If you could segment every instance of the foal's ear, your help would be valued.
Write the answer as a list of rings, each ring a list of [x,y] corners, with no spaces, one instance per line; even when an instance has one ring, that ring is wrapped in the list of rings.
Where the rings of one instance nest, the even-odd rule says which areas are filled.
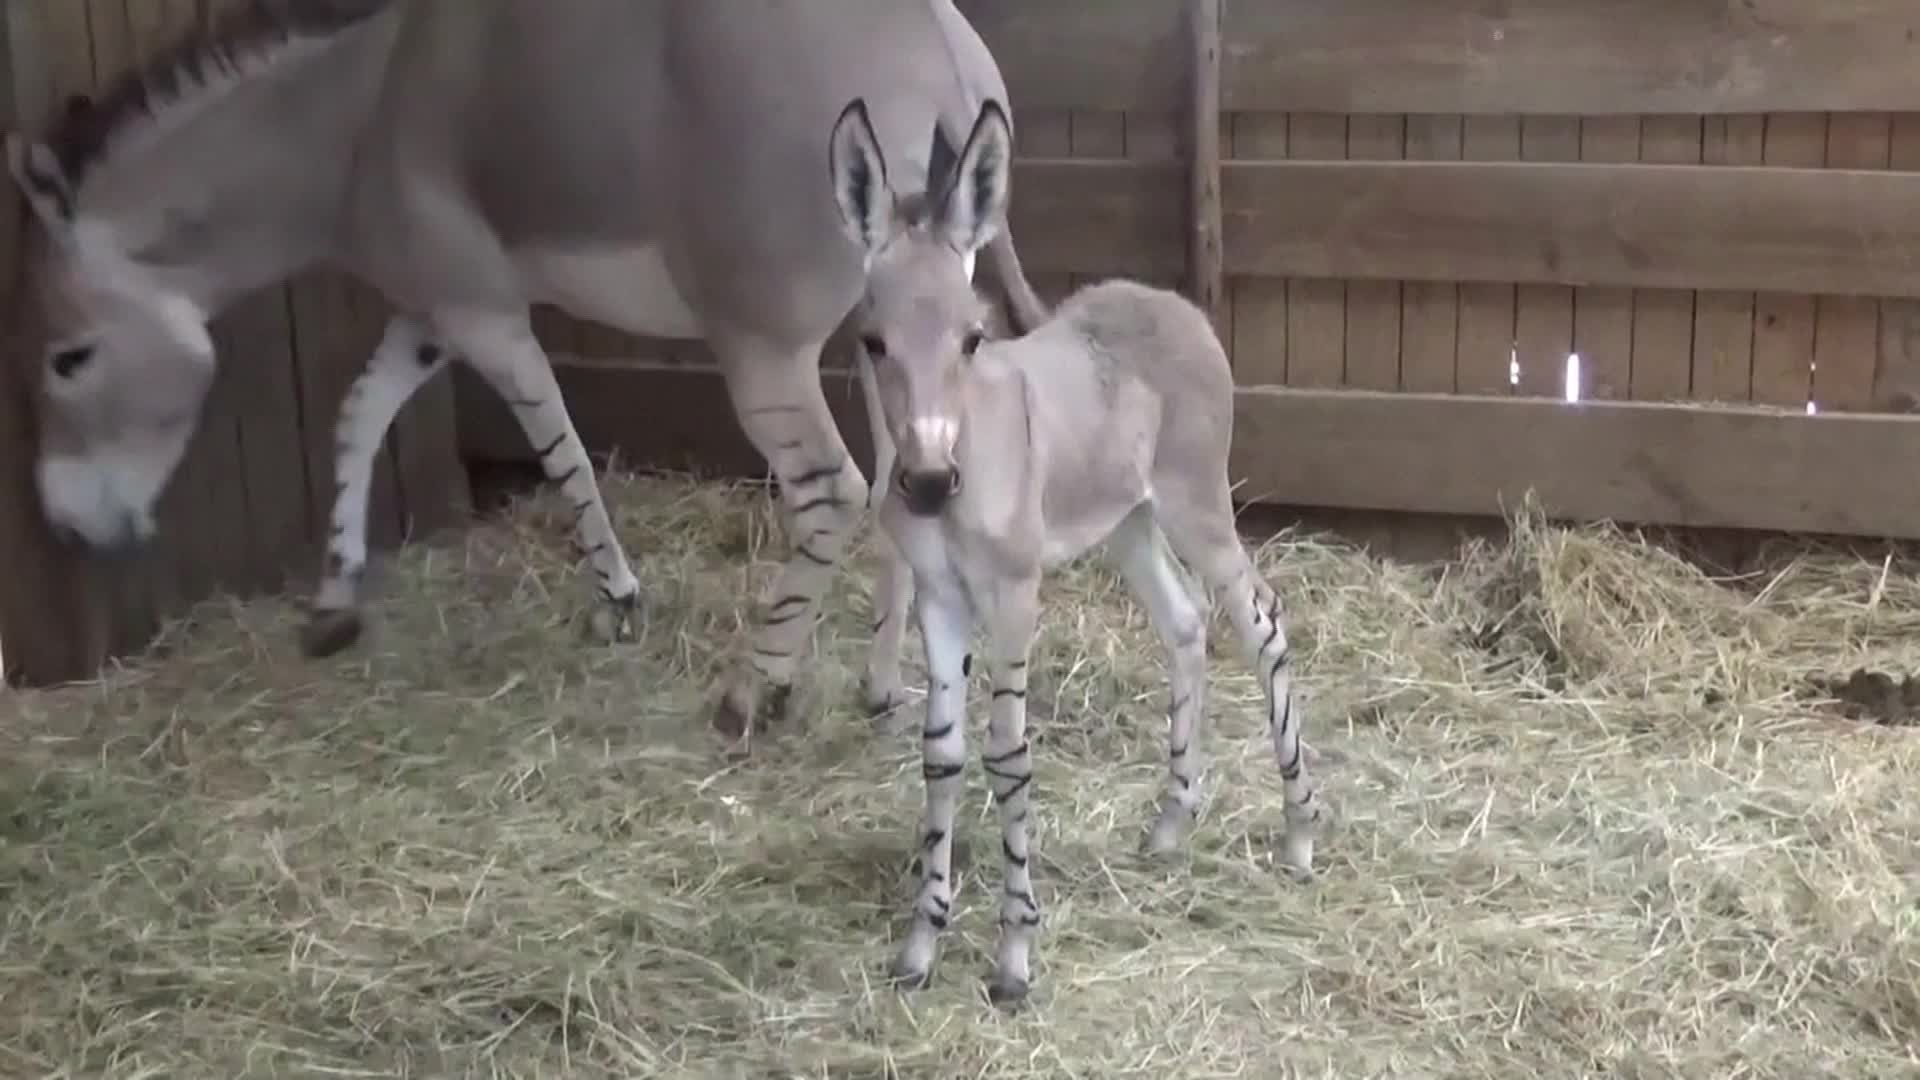
[[[852,240],[869,256],[879,251],[891,237],[895,222],[895,197],[888,180],[885,159],[873,130],[864,98],[855,98],[843,109],[834,126],[829,147],[829,163],[832,186],[842,225]]]
[[[42,143],[29,141],[16,132],[8,132],[5,138],[5,152],[9,171],[43,225],[50,231],[59,232],[71,224],[74,216],[74,201],[72,187],[58,158],[51,149]]]
[[[936,201],[938,220],[950,243],[962,253],[972,253],[986,246],[1002,228],[1010,195],[1011,131],[1005,111],[995,100],[985,101],[965,144],[945,190]]]

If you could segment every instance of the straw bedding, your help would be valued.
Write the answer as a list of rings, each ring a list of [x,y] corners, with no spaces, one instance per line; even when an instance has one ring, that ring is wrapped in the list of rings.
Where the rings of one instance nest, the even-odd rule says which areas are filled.
[[[1305,708],[1332,816],[1312,886],[1287,884],[1269,854],[1284,817],[1255,687],[1216,618],[1208,804],[1186,855],[1155,864],[1136,853],[1163,775],[1165,670],[1141,611],[1097,564],[1052,579],[1036,662],[1036,881],[1046,912],[1032,1001],[1010,1016],[983,1001],[999,871],[995,821],[976,767],[963,805],[960,898],[932,989],[904,999],[880,981],[908,911],[921,791],[915,735],[874,731],[856,703],[872,559],[859,552],[819,631],[813,721],[729,761],[705,727],[704,703],[743,619],[741,597],[766,581],[782,548],[762,490],[614,474],[606,488],[654,604],[644,639],[618,648],[583,646],[576,616],[586,586],[556,500],[533,496],[449,544],[406,551],[385,578],[370,641],[325,664],[299,658],[296,601],[211,602],[168,633],[152,654],[95,684],[0,698],[0,1074],[79,1076],[1265,1077],[1914,1076],[1920,1035],[1920,766],[1901,680],[1920,667],[1920,578],[1899,567],[1809,551],[1747,581],[1717,581],[1628,535],[1517,518],[1512,538],[1440,567],[1399,566],[1305,536],[1281,536],[1258,553],[1290,605]]]

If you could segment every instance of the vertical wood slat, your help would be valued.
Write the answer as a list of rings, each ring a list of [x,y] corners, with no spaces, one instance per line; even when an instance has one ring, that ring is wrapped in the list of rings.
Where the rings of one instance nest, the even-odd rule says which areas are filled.
[[[1221,79],[1220,0],[1188,0],[1188,22],[1192,41],[1191,104],[1187,138],[1190,186],[1189,297],[1207,313],[1224,341],[1229,333],[1225,308],[1221,191],[1220,84]]]
[[[1464,283],[1459,287],[1458,344],[1456,386],[1459,393],[1505,395],[1514,393],[1510,373],[1515,347],[1516,288],[1509,284]],[[1464,118],[1462,158],[1471,161],[1507,161],[1519,158],[1520,142],[1519,120],[1515,117],[1471,116]]]
[[[1754,402],[1803,409],[1811,391],[1811,370],[1815,333],[1815,300],[1808,296],[1763,292],[1756,294],[1751,388]],[[1771,114],[1766,118],[1761,159],[1767,165],[1818,168],[1824,163],[1827,121],[1824,114]]]
[[[1244,386],[1287,384],[1290,347],[1289,280],[1285,278],[1237,275],[1229,282],[1232,314],[1230,349],[1237,384]],[[1285,113],[1238,113],[1230,116],[1231,153],[1237,160],[1271,160],[1287,158],[1289,123]]]
[[[1546,284],[1522,284],[1515,288],[1514,351],[1519,363],[1519,380],[1515,392],[1523,396],[1562,397],[1567,359],[1574,346],[1574,293],[1570,287]],[[1552,162],[1576,161],[1580,156],[1580,120],[1574,116],[1541,116],[1522,117],[1520,124],[1520,157],[1527,161]]]
[[[38,684],[83,677],[99,664],[104,646],[104,611],[96,602],[80,561],[53,540],[40,514],[33,467],[36,445],[30,390],[24,379],[4,379],[0,381],[0,556],[11,570],[0,584],[0,659],[8,679]],[[49,61],[57,52],[56,39],[47,22],[48,10],[40,4],[12,2],[0,7],[0,125],[32,131],[55,103]],[[20,214],[0,213],[0,287],[13,296],[20,276],[24,239]],[[0,334],[0,351],[33,345],[11,334]],[[0,360],[20,370],[39,359],[6,354]]]
[[[1455,391],[1459,325],[1459,286],[1450,282],[1405,282],[1401,288],[1400,388],[1410,392],[1450,393]],[[1417,160],[1458,160],[1462,152],[1463,119],[1456,115],[1408,115],[1405,120],[1405,158]]]
[[[1342,385],[1355,389],[1392,391],[1399,388],[1402,341],[1402,288],[1398,281],[1350,281],[1345,284]],[[1356,160],[1396,160],[1405,157],[1405,119],[1403,115],[1349,116],[1345,158]]]
[[[1703,290],[1696,293],[1693,351],[1692,398],[1702,401],[1744,402],[1751,401],[1754,360],[1755,293]],[[1732,115],[1708,118],[1703,126],[1702,163],[1721,165],[1757,165],[1762,162],[1765,127],[1764,115]]]
[[[1873,395],[1876,408],[1893,411],[1913,411],[1920,408],[1920,300],[1884,300],[1880,305],[1879,336]],[[1889,167],[1896,170],[1920,171],[1920,113],[1901,113],[1891,118],[1889,140]]]
[[[1693,361],[1694,295],[1692,290],[1637,289],[1633,298],[1633,349],[1629,388],[1632,399],[1647,401],[1685,400],[1690,394]],[[1702,156],[1702,118],[1695,116],[1648,116],[1641,119],[1640,161],[1655,164],[1699,164]]]
[[[1300,388],[1338,388],[1345,377],[1346,343],[1346,281],[1296,278],[1288,282],[1287,385]],[[1314,113],[1288,114],[1287,154],[1291,159],[1340,160],[1346,157],[1348,120],[1344,114]]]
[[[1873,298],[1829,295],[1816,298],[1815,337],[1811,376],[1811,398],[1822,411],[1865,411],[1873,407],[1873,388],[1880,332],[1880,306]],[[1855,113],[1829,116],[1824,165],[1831,169],[1885,170],[1890,165],[1892,125],[1889,113]]]
[[[1582,399],[1619,400],[1629,396],[1634,323],[1632,289],[1608,287],[1581,287],[1573,290],[1573,352],[1580,357],[1579,390]],[[1579,159],[1588,162],[1631,162],[1639,159],[1641,134],[1639,118],[1631,116],[1581,117],[1579,135]]]

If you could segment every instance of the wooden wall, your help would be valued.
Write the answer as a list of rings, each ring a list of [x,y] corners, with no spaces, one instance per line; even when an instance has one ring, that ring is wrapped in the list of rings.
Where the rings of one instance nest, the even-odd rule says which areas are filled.
[[[30,482],[34,441],[30,405],[17,378],[0,381],[0,562],[11,564],[0,597],[0,644],[9,678],[37,683],[87,676],[105,659],[148,643],[160,621],[218,590],[242,594],[308,586],[317,570],[333,492],[333,425],[340,399],[379,336],[384,313],[378,296],[337,274],[311,273],[242,302],[215,322],[222,368],[188,457],[162,500],[160,547],[137,561],[109,567],[83,563],[49,543]],[[238,0],[6,0],[0,18],[0,124],[34,131],[69,94],[94,91]],[[378,547],[463,520],[467,497],[465,472],[456,450],[451,386],[444,377],[424,390],[403,414],[377,467],[371,533]],[[10,181],[0,245],[0,281],[18,287],[18,199]],[[35,365],[40,343],[9,337],[7,365]]]
[[[1216,33],[1222,299],[1218,317],[1242,387],[1233,472],[1248,500],[1368,515],[1362,529],[1390,540],[1497,513],[1531,490],[1559,515],[1675,526],[1920,538],[1920,505],[1896,462],[1920,459],[1920,422],[1907,417],[1920,384],[1920,0],[1210,0],[1105,0],[1101,4],[961,0],[1008,76],[1019,145],[1011,223],[1029,273],[1050,297],[1076,282],[1116,273],[1187,286],[1195,203],[1189,196],[1195,12]],[[563,372],[589,441],[642,460],[756,469],[695,346],[629,339],[558,319],[549,326],[555,349],[580,357]],[[464,441],[477,456],[507,453],[483,402]],[[834,383],[851,443],[865,445],[857,393]],[[1570,354],[1579,355],[1578,406],[1563,401]]]

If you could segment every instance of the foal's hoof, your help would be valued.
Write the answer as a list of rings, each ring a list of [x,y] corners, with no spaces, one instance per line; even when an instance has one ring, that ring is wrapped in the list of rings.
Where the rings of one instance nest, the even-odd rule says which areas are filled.
[[[987,992],[990,1003],[1002,1007],[1012,1007],[1023,1003],[1028,997],[1031,989],[1028,980],[1008,977],[996,974],[989,978]]]
[[[306,656],[313,659],[323,659],[336,655],[357,643],[363,632],[363,623],[360,613],[353,608],[340,609],[316,609],[310,613],[308,620],[300,632],[301,645]]]
[[[869,691],[863,694],[863,706],[866,714],[876,731],[885,734],[902,734],[912,725],[912,717],[906,710],[908,700],[904,693],[895,691],[883,696],[878,696]]]
[[[753,735],[790,726],[799,727],[813,704],[809,688],[791,683],[773,683],[738,680],[726,689],[714,706],[711,721],[714,731],[743,746]]]
[[[1194,821],[1194,813],[1187,808],[1174,804],[1163,808],[1141,845],[1147,855],[1155,857],[1172,855],[1182,848]]]
[[[889,969],[889,980],[896,989],[902,992],[913,992],[926,989],[931,983],[931,968],[915,965],[904,957],[897,957]]]

